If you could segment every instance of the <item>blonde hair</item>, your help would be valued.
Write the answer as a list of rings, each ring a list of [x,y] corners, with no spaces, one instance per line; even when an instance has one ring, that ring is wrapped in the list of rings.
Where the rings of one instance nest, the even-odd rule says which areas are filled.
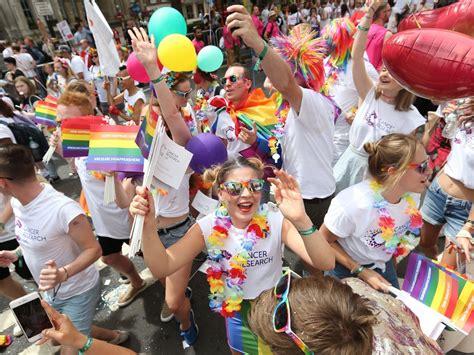
[[[375,316],[368,300],[353,292],[349,286],[329,277],[312,276],[298,279],[292,279],[288,296],[291,312],[291,328],[309,348],[314,354],[349,355],[367,355],[372,353],[373,325],[377,324]],[[290,337],[284,333],[276,333],[273,328],[273,312],[280,299],[275,298],[272,288],[262,293],[252,304],[248,317],[250,330],[264,340],[270,347],[274,354],[297,355],[302,354],[301,350],[295,345]]]
[[[247,167],[252,169],[257,172],[259,178],[263,177],[264,171],[264,164],[260,159],[256,158],[245,158],[240,156],[234,160],[229,160],[223,164],[218,166],[215,166],[204,171],[203,176],[203,182],[210,185],[214,185],[219,186],[224,183],[227,177],[233,170]]]
[[[394,102],[395,110],[404,112],[409,111],[411,110],[411,106],[414,102],[416,98],[416,96],[407,90],[403,88],[397,93],[397,94],[394,99]],[[379,99],[382,94],[382,90],[377,86],[375,92],[375,99]]]
[[[375,142],[364,143],[364,150],[369,154],[368,163],[368,169],[373,178],[379,183],[383,185],[385,189],[390,189],[396,186],[406,171],[408,166],[414,159],[419,142],[411,135],[395,133],[386,136]],[[387,171],[391,167],[396,169],[395,173]]]

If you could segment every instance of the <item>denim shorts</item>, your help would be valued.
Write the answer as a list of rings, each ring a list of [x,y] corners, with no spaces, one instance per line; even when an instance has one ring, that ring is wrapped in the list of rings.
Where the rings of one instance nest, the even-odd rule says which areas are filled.
[[[397,289],[400,288],[396,271],[392,260],[386,261],[385,272],[378,268],[373,268],[373,264],[369,265],[361,265],[367,268],[371,269],[379,274],[387,280],[391,285]],[[325,272],[325,275],[334,277],[341,280],[345,278],[352,277],[356,277],[355,275],[351,274],[350,270],[341,264],[336,261],[336,265],[333,270]]]
[[[99,279],[96,285],[89,290],[85,292],[67,299],[62,300],[56,298],[53,302],[49,294],[46,293],[44,297],[47,302],[59,312],[67,315],[76,328],[82,333],[89,336],[91,333],[91,328],[93,319],[96,312],[96,307],[100,299],[101,287],[101,281]]]
[[[436,177],[427,191],[421,210],[423,220],[433,225],[444,225],[444,235],[451,240],[455,240],[456,236],[461,229],[468,218],[472,203],[468,201],[455,198],[446,193],[441,187],[438,182],[438,178]]]
[[[187,216],[186,220],[168,228],[159,229],[158,231],[159,237],[162,243],[165,248],[169,248],[184,236],[194,223],[193,217]]]

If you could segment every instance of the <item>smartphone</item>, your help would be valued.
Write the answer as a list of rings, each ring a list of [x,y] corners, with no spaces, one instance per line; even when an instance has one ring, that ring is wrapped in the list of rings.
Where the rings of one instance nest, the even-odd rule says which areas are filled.
[[[34,292],[12,301],[9,304],[18,323],[29,342],[36,342],[42,338],[42,333],[43,329],[54,328],[47,314],[41,305],[41,297],[38,292]]]

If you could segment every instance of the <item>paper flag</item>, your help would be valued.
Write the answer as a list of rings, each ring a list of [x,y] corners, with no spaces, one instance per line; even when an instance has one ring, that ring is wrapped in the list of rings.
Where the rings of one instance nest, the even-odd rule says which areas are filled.
[[[106,124],[104,117],[92,116],[81,116],[83,117],[70,118],[64,119],[61,124],[61,136],[63,152],[63,157],[68,158],[86,156],[88,155],[90,134],[90,126],[95,125]]]

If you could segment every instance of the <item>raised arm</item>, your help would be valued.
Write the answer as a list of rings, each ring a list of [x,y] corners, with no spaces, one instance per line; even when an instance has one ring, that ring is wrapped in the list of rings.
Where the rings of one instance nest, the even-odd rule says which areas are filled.
[[[132,39],[132,45],[137,58],[144,66],[152,83],[157,96],[163,118],[171,132],[174,141],[178,144],[184,146],[191,138],[191,134],[175,103],[174,98],[163,77],[157,65],[157,51],[153,36],[149,38],[146,32],[143,28],[138,29],[134,27],[133,31],[127,31]]]
[[[364,100],[367,94],[372,88],[374,85],[367,72],[364,61],[364,55],[367,39],[368,31],[372,23],[374,13],[383,2],[382,0],[376,0],[369,3],[369,5],[366,9],[366,13],[359,23],[352,50],[353,68],[352,66],[353,79],[360,98]]]
[[[289,65],[282,59],[279,56],[274,50],[267,46],[267,51],[261,63],[263,69],[275,89],[279,91],[290,104],[295,111],[299,112],[303,95],[302,89],[298,85],[292,72]],[[262,56],[266,43],[259,35],[254,25],[251,17],[243,6],[239,5],[234,5],[227,8],[227,10],[230,14],[227,18],[226,23],[229,29],[234,29],[233,34],[234,37],[240,36],[246,45],[254,50],[257,55]]]
[[[157,235],[157,221],[155,217],[155,210],[153,198],[150,192],[146,189],[142,187],[136,187],[137,194],[134,198],[130,206],[130,211],[132,215],[141,215],[145,217],[142,239],[142,249],[145,262],[148,267],[155,278],[161,278],[172,274],[188,263],[190,263],[194,258],[205,246],[204,240],[201,229],[198,224],[193,225],[184,236],[176,243],[168,249],[164,247]]]

